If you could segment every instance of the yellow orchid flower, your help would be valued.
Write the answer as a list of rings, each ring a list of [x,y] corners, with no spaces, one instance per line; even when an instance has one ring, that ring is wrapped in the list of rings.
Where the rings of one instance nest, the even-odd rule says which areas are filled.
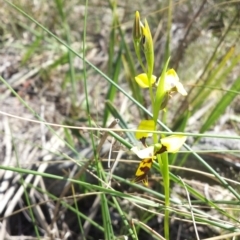
[[[149,81],[148,77],[146,73],[142,73],[142,74],[137,75],[135,78],[136,81],[140,87],[144,88],[148,88],[150,87],[149,85]],[[157,77],[156,79],[156,76],[152,75],[150,80],[150,84],[153,85],[156,81]]]
[[[175,92],[179,92],[181,95],[186,96],[187,94],[187,93],[182,84],[179,80],[179,78],[177,74],[174,69],[171,69],[167,71],[165,77],[165,91],[169,93]]]
[[[187,137],[182,135],[172,135],[161,139],[161,143],[156,144],[153,146],[148,147],[139,151],[137,147],[133,147],[131,150],[140,158],[144,158],[143,159],[139,164],[135,174],[135,179],[134,177],[133,182],[141,182],[146,186],[148,186],[148,173],[152,166],[154,159],[156,159],[156,155],[162,153],[166,151],[172,153],[179,151],[179,150],[186,140]]]

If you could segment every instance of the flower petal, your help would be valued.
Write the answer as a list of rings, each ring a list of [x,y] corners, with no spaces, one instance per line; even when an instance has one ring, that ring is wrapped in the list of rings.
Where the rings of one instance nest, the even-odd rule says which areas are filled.
[[[137,130],[146,130],[146,132],[136,132],[136,134],[135,135],[138,140],[144,138],[146,138],[152,135],[152,133],[147,132],[147,130],[152,131],[156,130],[155,129],[155,124],[153,120],[142,120],[138,126]]]
[[[165,91],[170,93],[173,92],[177,92],[186,97],[187,93],[183,86],[181,82],[179,82],[179,78],[177,74],[174,69],[171,69],[166,72],[165,81]]]
[[[161,143],[165,148],[166,146],[167,152],[169,152],[174,153],[178,151],[184,143],[186,141],[187,137],[182,135],[172,135],[161,139]]]
[[[177,82],[176,85],[177,92],[184,96],[188,95],[187,94],[187,93],[182,84],[183,83]]]
[[[165,77],[165,91],[169,92],[174,88],[176,87],[176,83],[179,82],[179,78],[177,74],[174,69],[171,69],[167,71]]]
[[[154,146],[152,146],[139,150],[136,146],[132,148],[131,147],[131,151],[137,155],[138,157],[142,159],[152,157],[154,156]]]
[[[138,83],[140,87],[145,88],[149,88],[150,86],[151,83],[151,87],[156,81],[156,76],[152,75],[151,79],[150,80],[150,85],[149,82],[148,77],[146,73],[144,73],[137,75],[135,78],[136,82]]]
[[[148,186],[148,173],[152,166],[153,160],[151,158],[147,158],[145,159],[144,159],[140,162],[136,172],[135,175],[135,179],[134,177],[133,182],[141,182],[146,186]]]

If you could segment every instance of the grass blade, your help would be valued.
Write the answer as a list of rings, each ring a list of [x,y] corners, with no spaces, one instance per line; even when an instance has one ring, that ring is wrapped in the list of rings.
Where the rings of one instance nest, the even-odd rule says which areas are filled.
[[[214,122],[218,120],[225,110],[234,99],[238,94],[239,96],[240,88],[240,78],[237,78],[231,88],[219,101],[216,105],[216,107],[211,111],[211,115],[207,118],[207,120],[202,126],[200,130],[200,134],[204,132],[211,127]]]

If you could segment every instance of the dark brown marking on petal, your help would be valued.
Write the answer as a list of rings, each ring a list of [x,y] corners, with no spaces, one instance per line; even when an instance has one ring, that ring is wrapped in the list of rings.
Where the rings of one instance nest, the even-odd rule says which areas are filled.
[[[145,173],[146,173],[151,169],[149,167],[145,166],[143,167],[142,167],[139,169]]]
[[[143,174],[143,175],[135,177],[133,181],[137,183],[144,181],[146,178],[147,180],[147,174]]]
[[[146,137],[141,137],[143,138],[139,139],[143,145],[143,146],[147,147],[146,142]]]
[[[155,152],[155,155],[160,154],[167,151],[167,149],[163,144],[160,150],[159,148],[159,150]]]

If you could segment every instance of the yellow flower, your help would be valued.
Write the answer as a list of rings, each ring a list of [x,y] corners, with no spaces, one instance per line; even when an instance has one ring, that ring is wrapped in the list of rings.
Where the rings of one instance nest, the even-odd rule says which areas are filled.
[[[136,82],[138,83],[140,87],[145,88],[149,88],[150,86],[149,87],[149,82],[148,77],[146,73],[144,73],[137,75],[135,78]],[[152,75],[150,83],[152,86],[156,81],[156,76]]]
[[[161,139],[162,149],[161,153],[164,150],[171,153],[175,153],[175,152],[179,151],[179,150],[184,143],[186,141],[187,137],[182,135],[172,135]]]
[[[137,130],[145,130],[154,131],[155,129],[155,124],[153,120],[142,120],[138,126]],[[136,134],[135,135],[138,140],[144,138],[146,138],[152,135],[152,133],[146,132],[136,132]]]
[[[168,151],[166,152],[174,153],[178,151],[184,143],[185,142],[187,137],[182,135],[172,135],[161,139],[161,143],[156,144],[153,146],[148,147],[144,149],[140,150],[136,147],[134,147],[131,149],[139,158],[143,159],[139,164],[135,174],[135,179],[134,177],[133,182],[141,182],[146,186],[148,186],[148,173],[150,170],[152,166],[154,159],[156,159],[156,155]]]
[[[167,71],[165,77],[165,91],[169,93],[175,92],[179,92],[181,95],[186,96],[187,94],[187,93],[182,84],[179,80],[179,78],[177,74],[174,69],[171,69]]]

